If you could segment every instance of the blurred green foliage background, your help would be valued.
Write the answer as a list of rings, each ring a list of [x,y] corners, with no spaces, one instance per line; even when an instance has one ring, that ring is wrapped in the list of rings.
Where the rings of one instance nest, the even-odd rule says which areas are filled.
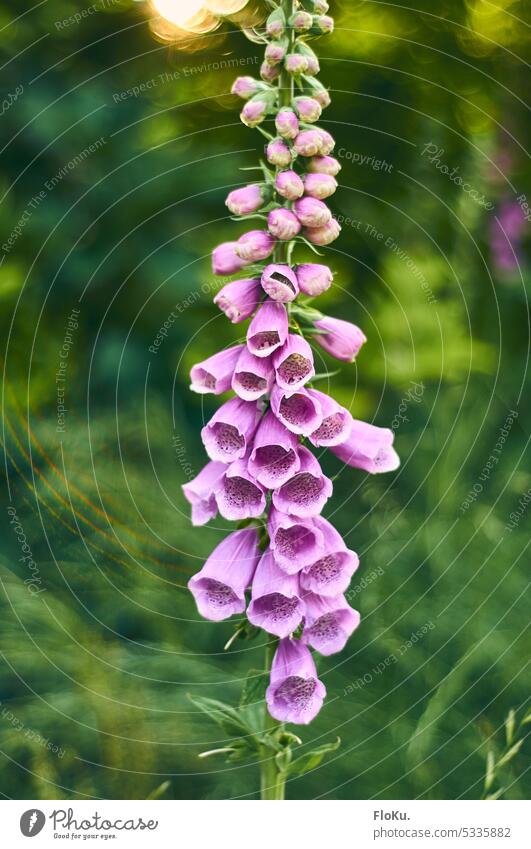
[[[145,798],[167,779],[166,798],[251,798],[258,783],[255,765],[235,768],[197,758],[198,752],[222,743],[219,732],[187,700],[188,691],[236,702],[247,670],[260,665],[264,646],[242,642],[222,653],[234,624],[201,622],[184,584],[227,530],[223,522],[192,530],[180,486],[205,463],[199,429],[219,401],[188,393],[189,366],[235,340],[245,328],[231,326],[213,305],[209,252],[217,242],[236,237],[246,228],[229,220],[223,202],[229,189],[244,182],[261,146],[261,136],[239,124],[236,100],[227,94],[241,59],[244,73],[257,73],[261,48],[227,27],[184,51],[154,40],[143,5],[125,0],[95,4],[80,22],[63,23],[82,6],[69,0],[52,0],[21,11],[16,2],[0,2],[2,81],[0,313],[4,346],[3,439],[5,465],[0,627],[0,792],[14,798]],[[323,766],[288,786],[288,798],[480,798],[487,750],[504,750],[503,720],[511,707],[523,718],[529,694],[529,608],[526,597],[530,510],[518,507],[531,485],[523,454],[528,443],[529,225],[522,196],[531,197],[528,105],[529,5],[512,0],[443,0],[437,3],[332,2],[337,32],[319,42],[323,80],[334,96],[322,124],[334,134],[343,168],[333,206],[343,225],[342,237],[326,252],[338,284],[318,302],[321,309],[359,323],[369,339],[355,367],[344,366],[329,389],[358,416],[394,428],[403,465],[395,475],[372,478],[354,470],[342,470],[326,512],[362,557],[351,600],[362,612],[362,625],[341,655],[321,660],[320,671],[330,696],[318,719],[302,733],[305,746],[341,736],[344,745]],[[495,781],[507,799],[528,794],[528,742]],[[64,431],[58,430],[56,378],[67,338]],[[178,313],[156,355],[148,351],[172,310]],[[487,209],[449,176],[453,168],[487,202]],[[330,475],[340,471],[335,457],[321,457]]]

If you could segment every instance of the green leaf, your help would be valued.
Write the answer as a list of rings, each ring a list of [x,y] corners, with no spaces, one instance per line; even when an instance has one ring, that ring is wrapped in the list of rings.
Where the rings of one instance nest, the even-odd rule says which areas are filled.
[[[484,787],[486,792],[492,785],[495,779],[495,757],[493,751],[489,750],[487,754],[486,765],[486,771]]]
[[[290,312],[295,314],[299,316],[312,324],[316,321],[323,319],[324,315],[319,311],[312,307],[302,306],[292,306]]]
[[[516,719],[515,711],[511,708],[505,721],[506,741],[509,747],[513,741]]]
[[[338,737],[334,742],[325,744],[293,760],[285,772],[289,776],[301,776],[319,766],[325,756],[330,753],[338,749],[342,740]]]
[[[524,725],[531,723],[531,713],[529,713],[523,719],[521,724]]]
[[[316,248],[317,247],[310,242],[304,237],[300,236],[296,238],[298,239],[297,240],[303,243],[313,251],[313,252],[319,256],[324,256],[324,254]]]
[[[153,800],[161,798],[172,783],[168,780],[162,783],[149,794],[146,798],[149,800]]]
[[[327,372],[319,373],[314,376],[310,382],[311,383],[325,379],[331,378],[339,374],[341,370],[336,370],[332,372]]]
[[[240,707],[244,707],[258,703],[262,703],[264,699],[268,681],[268,676],[263,670],[251,669],[246,677],[240,701]]]
[[[524,742],[524,738],[522,738],[507,751],[500,759],[497,763],[497,768],[504,766],[508,763],[517,755],[521,748]]]
[[[226,734],[230,737],[242,737],[253,736],[254,732],[242,716],[238,710],[217,700],[189,695],[188,697],[192,703],[219,725]]]
[[[262,220],[267,221],[267,216],[258,212],[256,213],[245,214],[241,216],[230,216],[231,221],[240,222],[253,219],[258,219]]]

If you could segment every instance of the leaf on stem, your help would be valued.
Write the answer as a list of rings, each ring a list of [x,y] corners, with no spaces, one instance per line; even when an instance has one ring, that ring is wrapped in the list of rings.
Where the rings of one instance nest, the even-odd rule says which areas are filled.
[[[246,722],[239,711],[231,706],[217,700],[195,696],[188,694],[190,701],[218,725],[220,726],[227,736],[239,738],[240,737],[254,736],[254,732],[250,725]]]
[[[291,776],[301,776],[319,766],[325,756],[330,753],[338,749],[341,743],[341,739],[339,737],[333,742],[325,744],[297,758],[290,763],[286,771],[286,775]]]

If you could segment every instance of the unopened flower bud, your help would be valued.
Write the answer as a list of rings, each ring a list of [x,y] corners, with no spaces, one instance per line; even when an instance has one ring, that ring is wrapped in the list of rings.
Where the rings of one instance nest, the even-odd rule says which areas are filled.
[[[335,141],[331,134],[324,130],[318,129],[317,131],[320,135],[321,142],[320,143],[320,150],[321,154],[326,156],[332,152],[335,146]]]
[[[217,275],[231,275],[241,270],[246,265],[246,261],[241,258],[236,252],[237,242],[227,242],[219,245],[212,251],[212,265],[213,273]]]
[[[304,56],[307,61],[307,66],[306,75],[313,76],[319,73],[320,68],[318,58],[317,56],[310,46],[305,42],[297,42],[296,48],[296,52]]]
[[[244,215],[252,213],[256,211],[262,207],[268,198],[270,192],[266,191],[265,186],[258,184],[253,184],[230,192],[226,200],[226,205],[231,212],[235,215]]]
[[[321,264],[311,263],[298,265],[295,270],[300,290],[303,294],[313,297],[320,295],[329,289],[333,280],[333,274],[329,267]]]
[[[266,28],[267,35],[272,38],[281,38],[284,34],[286,27],[286,19],[282,9],[277,9],[271,13],[267,19]]]
[[[305,11],[298,11],[291,16],[289,20],[289,24],[296,32],[300,33],[309,31],[312,27],[313,23],[313,18],[311,14]]]
[[[307,69],[306,74],[310,76],[316,76],[320,71],[320,67],[318,59],[315,56],[311,57],[306,55],[307,63]]]
[[[286,170],[278,173],[275,180],[275,187],[277,192],[283,197],[288,200],[295,200],[303,196],[304,190],[304,185],[300,176],[294,170]]]
[[[310,173],[305,175],[304,180],[305,194],[318,199],[323,200],[334,194],[337,188],[337,181],[333,176],[325,174],[315,173]]]
[[[277,65],[282,62],[287,52],[288,42],[285,40],[269,43],[265,51],[265,59],[268,64]]]
[[[251,128],[256,126],[263,122],[267,113],[267,104],[263,99],[258,100],[253,98],[246,103],[240,114],[241,121],[247,126]]]
[[[275,239],[268,231],[255,230],[242,235],[236,244],[235,250],[240,259],[251,263],[263,260],[270,256],[275,247]]]
[[[305,227],[314,228],[324,227],[331,219],[332,215],[328,207],[321,201],[312,197],[303,197],[294,203],[294,211],[298,219]]]
[[[314,98],[315,98],[322,108],[325,108],[329,106],[331,102],[331,99],[328,91],[323,87],[318,89],[317,89],[312,92]]]
[[[308,66],[308,62],[305,56],[298,54],[292,54],[287,55],[284,62],[285,68],[290,75],[297,76],[306,73]]]
[[[277,138],[270,142],[267,147],[267,158],[270,163],[281,168],[289,166],[292,160],[292,156],[290,148],[283,139]]]
[[[249,76],[243,76],[236,79],[231,89],[231,93],[240,97],[243,99],[247,99],[253,96],[259,91],[260,85],[259,81]]]
[[[314,10],[316,14],[323,14],[323,15],[327,13],[329,9],[329,3],[324,0],[314,0],[313,7],[314,5]]]
[[[314,26],[320,33],[325,34],[329,34],[333,32],[334,28],[334,22],[333,18],[327,15],[318,15],[314,20]]]
[[[321,107],[318,101],[311,97],[302,96],[294,98],[293,104],[299,117],[302,121],[309,123],[313,123],[320,119],[321,113]]]
[[[268,216],[268,225],[270,233],[278,239],[285,241],[289,241],[295,238],[301,232],[301,223],[295,214],[291,211],[285,208],[280,208],[271,211]]]
[[[317,154],[321,152],[321,138],[318,130],[304,130],[299,133],[294,142],[295,151],[300,155],[309,157]]]
[[[303,231],[304,237],[314,245],[323,246],[327,246],[337,239],[342,229],[336,219],[332,218],[323,226],[315,228],[308,228]]]
[[[280,136],[286,139],[293,139],[299,134],[299,121],[294,111],[288,107],[280,109],[275,120],[276,129]]]
[[[272,65],[265,61],[264,61],[260,68],[260,75],[263,80],[267,82],[274,82],[280,75],[280,65]]]
[[[320,156],[314,156],[306,163],[308,171],[312,173],[326,174],[328,175],[335,176],[338,174],[342,166],[335,157],[318,155]]]

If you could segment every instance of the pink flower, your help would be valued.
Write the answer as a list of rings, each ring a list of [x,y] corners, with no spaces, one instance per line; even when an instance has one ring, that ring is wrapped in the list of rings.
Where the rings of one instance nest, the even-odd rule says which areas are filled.
[[[324,538],[322,533],[314,523],[312,519],[299,519],[280,512],[272,506],[269,515],[268,528],[271,549],[276,563],[282,569],[289,574],[298,573],[304,567],[312,564],[324,554],[323,546]]]
[[[271,716],[280,721],[306,725],[312,721],[321,709],[326,693],[325,685],[318,679],[315,664],[309,651],[301,641],[289,638],[281,640],[273,660],[269,687],[266,692],[267,707]]]
[[[265,201],[265,194],[262,186],[257,184],[247,186],[230,192],[226,200],[226,205],[231,212],[235,215],[243,215],[252,213],[260,209],[263,205]]]
[[[261,286],[273,301],[288,302],[293,301],[299,293],[298,281],[295,273],[288,265],[270,264],[265,268],[261,278]]]
[[[399,467],[401,461],[393,447],[394,434],[392,430],[375,426],[358,420],[353,420],[350,436],[345,442],[330,449],[345,463],[351,466],[362,469],[372,474],[393,471]]]
[[[290,165],[292,160],[292,156],[290,148],[282,138],[278,138],[271,141],[267,146],[266,154],[269,162],[279,168],[284,168]]]
[[[260,555],[258,544],[258,535],[256,529],[248,528],[232,533],[221,542],[212,553],[201,570],[189,581],[188,586],[194,597],[200,614],[207,619],[220,622],[236,613],[243,613],[246,605],[245,592],[252,580]]]
[[[328,2],[325,0],[314,0],[314,10],[316,14],[325,14],[328,12],[329,6]]]
[[[314,562],[304,566],[300,576],[300,584],[305,596],[306,592],[310,592],[323,596],[335,598],[346,590],[353,574],[359,566],[359,559],[356,553],[348,549],[342,537],[328,521],[320,517],[316,517],[312,520],[314,526],[322,533],[322,550]]]
[[[307,170],[312,173],[326,174],[332,176],[336,176],[341,169],[341,165],[335,157],[319,155],[318,156],[314,156],[307,161]]]
[[[286,70],[290,75],[297,76],[305,73],[308,68],[308,62],[306,56],[299,54],[288,54],[285,59],[284,64]]]
[[[258,357],[267,357],[285,343],[288,333],[288,319],[286,309],[282,303],[267,299],[257,312],[248,329],[247,336],[247,345],[250,352]]]
[[[274,372],[269,358],[256,357],[244,346],[237,362],[232,379],[232,388],[239,397],[247,401],[256,401],[271,391],[274,379]]]
[[[337,181],[333,176],[320,173],[307,173],[304,178],[304,187],[306,195],[323,200],[334,194],[337,189]]]
[[[214,274],[226,276],[234,274],[244,268],[247,262],[241,259],[236,252],[237,242],[225,242],[216,247],[212,253],[212,266]]]
[[[241,121],[248,127],[252,128],[257,126],[264,121],[268,110],[267,102],[263,99],[256,99],[252,99],[247,101],[240,114]]]
[[[291,109],[287,107],[280,109],[275,120],[275,125],[279,136],[285,139],[294,139],[299,132],[299,122],[295,112]]]
[[[342,407],[334,400],[324,393],[310,388],[309,392],[320,404],[323,414],[323,420],[320,426],[310,435],[309,439],[312,444],[318,447],[327,447],[341,444],[347,441],[350,435],[352,428],[352,417],[348,410]]]
[[[235,248],[236,254],[243,260],[248,263],[258,262],[267,258],[273,253],[275,246],[275,240],[268,231],[258,230],[254,230],[246,233],[239,238]]]
[[[353,362],[363,344],[367,341],[361,330],[355,325],[347,321],[326,316],[314,323],[315,328],[322,331],[314,336],[314,340],[328,353],[338,359],[348,362]]]
[[[256,429],[258,422],[259,414],[256,404],[247,402],[237,398],[232,398],[220,407],[201,432],[202,441],[210,459],[226,463],[230,463],[244,456]]]
[[[293,391],[286,391],[274,385],[271,395],[271,406],[275,414],[290,431],[299,435],[308,436],[312,433],[321,425],[323,417],[322,410],[319,402],[304,389]]]
[[[257,566],[253,581],[252,588],[251,602],[247,610],[247,617],[253,625],[279,637],[286,637],[296,629],[302,620],[303,607],[299,594],[299,584],[297,576],[287,574],[277,566],[272,555],[271,549],[267,549]]]
[[[316,458],[308,449],[300,445],[298,452],[300,463],[300,469],[293,477],[273,492],[272,498],[275,508],[280,511],[297,517],[308,518],[318,516],[324,507],[333,490],[332,482],[324,475]]]
[[[295,200],[302,196],[304,192],[304,185],[300,176],[294,170],[285,170],[278,173],[275,180],[275,187],[277,192],[286,199],[291,200]]]
[[[323,597],[308,593],[304,597],[305,619],[305,625],[301,640],[304,643],[311,646],[322,655],[327,656],[341,651],[354,630],[358,627],[360,620],[360,614],[349,606],[343,595],[336,598]]]
[[[274,489],[289,480],[300,467],[300,461],[297,453],[298,441],[294,434],[290,433],[278,420],[271,411],[268,411],[262,419],[253,440],[253,449],[248,462],[248,470],[253,477],[266,488]]]
[[[336,219],[331,218],[327,223],[320,227],[314,227],[305,229],[303,232],[304,237],[313,244],[320,246],[325,246],[330,244],[337,239],[342,229]]]
[[[303,121],[309,123],[313,123],[319,120],[322,110],[318,101],[312,97],[304,96],[294,98],[294,104],[298,117]]]
[[[329,267],[321,264],[311,263],[298,265],[295,270],[300,290],[303,294],[313,297],[320,295],[329,289],[333,280],[333,274]]]
[[[319,228],[328,224],[332,220],[332,215],[329,208],[321,201],[312,197],[303,197],[295,202],[293,208],[296,215],[299,220],[305,227],[314,228]]]
[[[295,214],[289,210],[282,207],[271,211],[268,215],[268,227],[270,232],[275,238],[286,241],[294,239],[300,232],[302,228],[299,220]]]
[[[217,294],[213,299],[215,304],[222,310],[232,323],[238,323],[249,317],[256,309],[260,300],[262,292],[259,278],[247,278],[239,280],[233,281],[225,285]]]
[[[231,385],[232,376],[241,352],[246,349],[244,345],[237,345],[217,353],[206,360],[193,366],[191,370],[191,390],[199,394],[211,393],[218,395],[228,391]]]
[[[256,80],[249,76],[243,76],[236,79],[231,89],[231,93],[240,97],[243,99],[247,99],[257,93],[260,87],[260,83]]]
[[[313,356],[310,346],[302,336],[290,333],[284,346],[273,354],[273,364],[275,371],[277,385],[281,388],[288,391],[298,390],[315,375]]]
[[[250,474],[247,467],[247,459],[239,459],[229,465],[216,493],[216,500],[220,514],[229,521],[240,521],[251,518],[257,518],[264,512],[266,505],[265,489]]]
[[[200,526],[205,524],[217,515],[218,510],[215,495],[226,469],[225,463],[209,461],[195,478],[181,487],[185,497],[192,507],[192,525]]]

